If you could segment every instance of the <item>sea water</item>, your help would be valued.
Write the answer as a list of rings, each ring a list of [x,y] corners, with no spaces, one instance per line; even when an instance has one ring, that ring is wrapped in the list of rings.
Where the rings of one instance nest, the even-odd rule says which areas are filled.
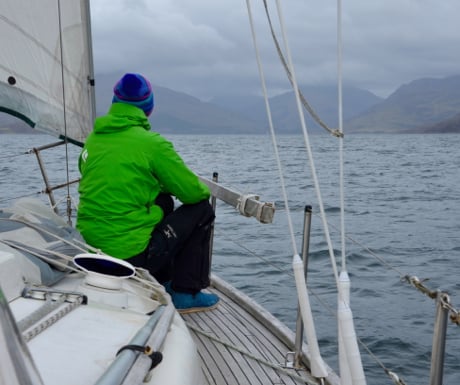
[[[337,372],[337,326],[336,322],[337,292],[330,254],[324,233],[313,175],[317,177],[335,261],[340,272],[345,266],[351,280],[351,305],[368,385],[392,384],[382,367],[394,372],[408,384],[428,384],[435,309],[435,301],[408,284],[405,277],[417,276],[430,291],[441,290],[449,293],[453,308],[460,309],[460,135],[441,135],[349,135],[344,138],[344,203],[346,241],[344,251],[346,259],[342,261],[339,161],[339,144],[336,138],[325,135],[316,135],[310,138],[314,168],[310,165],[302,136],[282,136],[277,139],[283,181],[287,192],[287,206],[283,194],[273,144],[268,136],[167,135],[188,165],[200,175],[211,178],[214,171],[219,173],[219,183],[245,194],[258,194],[262,201],[275,202],[276,212],[273,224],[260,224],[253,218],[244,217],[222,202],[217,203],[213,262],[213,271],[252,297],[291,328],[295,327],[297,302],[291,266],[294,252],[301,250],[305,205],[311,205],[313,210],[307,279],[320,349],[325,361]],[[5,206],[17,196],[35,196],[44,199],[42,178],[33,155],[22,155],[28,148],[51,142],[53,138],[43,135],[0,135],[2,151],[0,155],[0,205]],[[49,150],[43,153],[51,183],[62,183],[64,179],[78,178],[77,164],[78,148],[70,145],[67,149]],[[460,384],[460,328],[449,321],[445,356],[444,385]],[[77,204],[78,196],[74,186],[69,191]],[[291,222],[295,238],[294,245],[289,231]]]

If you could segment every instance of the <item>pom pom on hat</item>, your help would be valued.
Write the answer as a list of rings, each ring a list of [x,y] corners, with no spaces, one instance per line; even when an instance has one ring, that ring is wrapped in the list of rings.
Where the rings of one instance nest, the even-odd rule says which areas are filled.
[[[114,87],[114,94],[112,103],[124,103],[133,105],[143,110],[146,116],[149,116],[153,110],[154,106],[154,98],[150,82],[144,77],[142,75],[133,73],[127,73],[118,81]]]

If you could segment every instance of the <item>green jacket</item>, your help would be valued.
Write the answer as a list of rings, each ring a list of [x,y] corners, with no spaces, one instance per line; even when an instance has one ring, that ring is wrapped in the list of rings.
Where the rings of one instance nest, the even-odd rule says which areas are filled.
[[[79,188],[80,199],[77,217],[77,227],[87,243],[114,257],[125,259],[138,254],[147,247],[153,228],[163,219],[163,211],[154,202],[160,191],[170,193],[185,204],[193,204],[210,197],[209,188],[187,167],[170,142],[157,133],[150,131],[150,123],[141,109],[128,104],[113,103],[108,114],[96,119],[93,131],[88,137],[79,158],[79,166],[81,177]]]

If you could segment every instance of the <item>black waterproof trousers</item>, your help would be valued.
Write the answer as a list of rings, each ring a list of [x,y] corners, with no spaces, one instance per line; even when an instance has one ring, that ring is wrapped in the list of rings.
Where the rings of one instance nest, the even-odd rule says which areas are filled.
[[[157,225],[152,233],[148,247],[141,253],[126,260],[134,265],[145,268],[161,283],[171,280],[173,289],[177,291],[195,294],[205,287],[209,286],[210,260],[209,256],[211,227],[215,217],[214,212],[209,202],[205,200],[195,204],[184,204],[173,211],[174,203],[171,197],[161,193],[155,202],[163,208],[166,217]]]

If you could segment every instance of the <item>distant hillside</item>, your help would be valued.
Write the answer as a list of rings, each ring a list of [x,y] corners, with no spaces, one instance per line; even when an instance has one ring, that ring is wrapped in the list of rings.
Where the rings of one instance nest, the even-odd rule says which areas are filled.
[[[372,107],[366,112],[355,118],[347,121],[347,128],[352,132],[368,133],[373,132],[391,133],[410,132],[426,132],[430,126],[429,132],[437,132],[436,123],[443,121],[452,117],[460,111],[460,76],[453,76],[441,79],[419,79],[400,87],[384,101]]]
[[[320,118],[331,128],[335,129],[338,125],[338,94],[337,87],[333,86],[302,86],[301,91],[309,104]],[[301,133],[301,128],[294,92],[289,92],[284,94],[273,97],[269,99],[273,122],[276,130],[281,133]],[[343,87],[343,109],[344,119],[348,119],[358,115],[371,107],[380,103],[383,99],[378,97],[371,92],[353,87]],[[253,97],[247,98],[243,96],[237,97],[233,97],[229,100],[222,98],[213,100],[214,103],[230,108],[239,113],[262,123],[267,121],[266,109],[264,101],[262,97],[257,98]],[[314,121],[305,109],[304,114],[309,132],[318,132],[323,129]]]
[[[157,85],[153,85],[155,101],[155,108],[150,120],[154,130],[163,133],[209,134],[231,134],[260,133],[264,131],[265,124],[259,124],[234,112],[210,103],[202,102],[199,99],[184,93],[174,91]],[[120,75],[96,75],[96,87],[97,115],[105,114],[110,106],[113,94],[113,87]]]
[[[368,91],[351,87],[343,87],[343,113],[345,133],[413,133],[460,132],[460,127],[458,123],[460,110],[460,75],[439,79],[420,79],[402,86],[386,99],[382,99]],[[229,94],[225,97],[216,98],[210,103],[202,101],[195,97],[163,87],[154,85],[155,101],[155,110],[150,119],[153,129],[162,133],[195,134],[255,134],[268,132],[268,125],[263,97]],[[336,128],[338,124],[337,89],[331,86],[302,86],[302,91],[309,104],[329,127]],[[301,133],[300,125],[293,91],[269,98],[275,130],[279,133]],[[114,83],[119,79],[119,73],[110,75],[96,75],[96,93],[97,115],[106,114],[112,100]],[[0,112],[0,133],[12,132],[35,133],[23,122]],[[304,109],[304,114],[309,132],[323,132]]]
[[[460,133],[460,112],[454,116],[448,119],[442,121],[435,124],[419,127],[416,131],[420,133]]]

